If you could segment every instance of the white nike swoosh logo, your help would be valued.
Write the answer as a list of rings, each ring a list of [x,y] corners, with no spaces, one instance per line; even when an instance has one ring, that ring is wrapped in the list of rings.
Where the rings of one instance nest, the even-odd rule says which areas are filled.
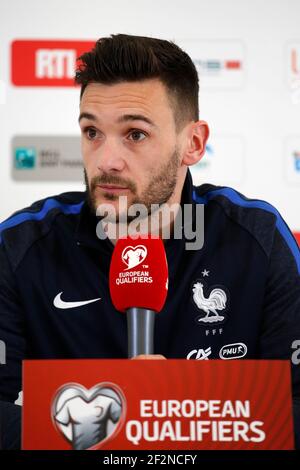
[[[53,304],[56,308],[61,309],[69,309],[79,307],[101,300],[101,298],[98,298],[90,300],[84,301],[70,302],[66,302],[61,299],[61,294],[62,296],[63,292],[60,292],[54,299]]]

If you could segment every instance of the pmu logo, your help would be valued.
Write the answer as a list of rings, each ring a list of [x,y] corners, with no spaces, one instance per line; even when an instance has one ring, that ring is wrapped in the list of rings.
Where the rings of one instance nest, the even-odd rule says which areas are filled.
[[[219,357],[222,359],[226,360],[233,359],[238,359],[244,357],[247,353],[247,346],[243,343],[234,343],[232,344],[224,345],[221,349],[219,353]]]
[[[89,389],[75,383],[69,383],[62,386],[56,393],[52,403],[51,415],[54,424],[56,428],[71,445],[74,450],[93,450],[98,448],[117,435],[125,421],[126,407],[126,403],[124,395],[117,385],[110,383],[100,383]]]
[[[137,245],[136,247],[128,246],[122,251],[122,255],[121,256],[122,260],[127,266],[126,270],[136,267],[144,261],[147,255],[147,248],[143,245]]]
[[[74,86],[74,78],[76,65],[76,61],[79,56],[93,47],[95,43],[88,41],[62,41],[40,40],[14,40],[11,46],[11,77],[12,83],[16,86]]]

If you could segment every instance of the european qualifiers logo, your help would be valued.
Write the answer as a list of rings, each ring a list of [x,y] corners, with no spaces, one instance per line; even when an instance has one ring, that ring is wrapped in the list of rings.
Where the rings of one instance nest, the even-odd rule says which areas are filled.
[[[62,386],[56,393],[52,403],[51,412],[53,423],[56,428],[71,445],[74,450],[92,450],[98,448],[106,442],[117,435],[124,423],[126,411],[126,402],[123,394],[119,387],[111,383],[100,383],[88,390],[80,384],[70,383]]]
[[[127,246],[123,251],[121,257],[122,257],[122,261],[126,264],[127,268],[124,270],[127,270],[135,267],[142,263],[145,259],[147,255],[147,248],[143,245],[139,245],[135,247],[129,246]]]
[[[138,245],[134,247],[132,246],[126,246],[122,252],[121,255],[122,262],[127,266],[124,270],[119,272],[119,276],[117,277],[115,281],[117,285],[125,284],[129,284],[144,283],[152,284],[153,280],[152,276],[150,276],[149,268],[149,264],[142,264],[145,260],[147,256],[147,250],[146,246],[142,245]],[[131,270],[141,264],[141,270]]]

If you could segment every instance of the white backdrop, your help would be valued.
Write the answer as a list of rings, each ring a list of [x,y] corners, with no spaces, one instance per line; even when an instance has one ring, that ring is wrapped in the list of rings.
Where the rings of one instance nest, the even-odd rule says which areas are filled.
[[[300,0],[126,0],[84,0],[1,0],[0,5],[0,157],[0,220],[40,198],[66,191],[84,189],[81,181],[16,181],[12,176],[13,157],[11,143],[14,136],[79,136],[78,119],[79,90],[71,87],[26,87],[13,85],[11,79],[11,42],[17,40],[94,40],[113,33],[124,33],[173,39],[190,53],[198,68],[200,76],[200,117],[210,123],[211,135],[205,161],[194,171],[197,182],[210,182],[234,187],[247,196],[267,200],[276,206],[294,231],[300,230]],[[228,61],[234,61],[233,70],[228,66]]]

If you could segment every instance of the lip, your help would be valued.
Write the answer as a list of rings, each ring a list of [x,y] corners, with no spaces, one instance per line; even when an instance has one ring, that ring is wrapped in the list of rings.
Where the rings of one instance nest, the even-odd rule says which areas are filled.
[[[128,191],[128,189],[127,187],[123,187],[114,185],[97,185],[97,189],[98,188],[103,191],[107,193],[118,193],[126,191]]]

